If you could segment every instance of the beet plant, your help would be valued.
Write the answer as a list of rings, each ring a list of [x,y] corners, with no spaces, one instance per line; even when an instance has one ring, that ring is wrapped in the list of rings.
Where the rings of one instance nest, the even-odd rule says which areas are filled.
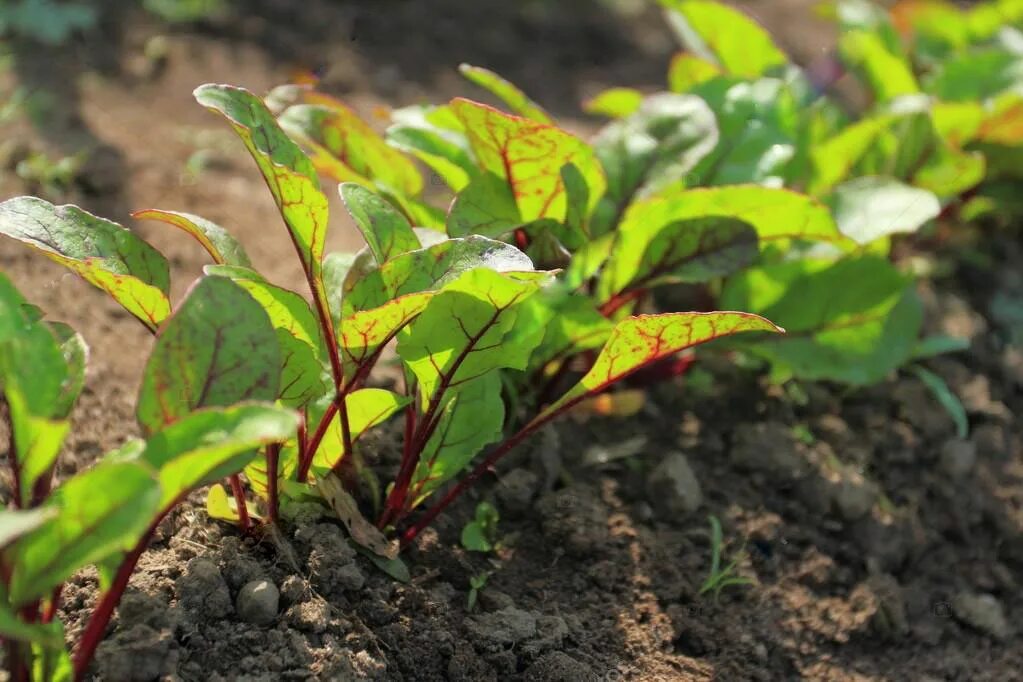
[[[219,84],[197,88],[196,100],[228,121],[250,152],[277,205],[303,270],[308,290],[304,295],[268,281],[253,268],[242,246],[222,228],[194,215],[157,209],[136,212],[136,218],[165,222],[196,238],[213,260],[186,299],[175,308],[170,302],[167,259],[129,230],[72,206],[59,207],[25,196],[0,203],[0,232],[28,244],[108,293],[157,337],[143,378],[136,414],[144,432],[155,437],[208,410],[251,400],[274,401],[283,415],[300,414],[286,435],[276,432],[253,457],[253,443],[232,463],[244,467],[242,476],[219,468],[199,483],[212,483],[206,505],[211,514],[252,530],[264,522],[271,531],[281,514],[320,498],[333,509],[358,544],[385,563],[474,482],[535,431],[570,408],[641,369],[687,348],[741,332],[775,333],[781,330],[762,317],[740,312],[694,312],[628,316],[621,309],[612,321],[599,316],[596,338],[576,339],[569,306],[574,300],[554,269],[537,268],[528,253],[484,230],[443,232],[409,222],[408,215],[431,215],[415,193],[423,184],[414,165],[375,137],[362,139],[344,112],[311,107],[284,115],[287,120],[331,115],[342,128],[323,127],[322,145],[308,139],[315,163],[282,130],[266,102],[246,91]],[[598,197],[604,174],[582,142],[549,125],[537,131],[553,148],[554,176],[545,158],[530,161],[528,136],[511,164],[523,164],[528,209],[535,217],[574,214],[584,221],[597,202],[578,194],[591,186]],[[340,184],[340,194],[368,245],[360,254],[324,254],[328,207],[316,171],[325,167],[325,147],[347,138],[378,181],[380,194],[353,180]],[[591,356],[562,394],[535,404],[531,414],[506,409],[521,378],[557,355],[586,349]],[[404,427],[403,454],[393,481],[377,485],[371,455],[357,447],[363,434],[400,412]],[[400,392],[371,384],[373,371],[390,345],[395,348],[402,375]],[[459,105],[482,136],[506,123],[506,115],[467,101]],[[123,448],[117,460],[138,456],[138,444]],[[577,188],[566,198],[561,167]],[[443,490],[439,500],[426,507],[426,499]],[[713,259],[693,267],[714,270]],[[216,480],[228,478],[230,495]],[[510,130],[509,144],[523,131]]]
[[[66,325],[42,319],[40,311],[26,301],[5,276],[0,275],[0,374],[9,433],[7,507],[0,515],[0,633],[4,640],[6,669],[14,682],[82,679],[139,558],[160,522],[193,491],[241,471],[259,448],[291,438],[299,422],[296,412],[273,404],[278,374],[262,372],[254,382],[244,373],[253,367],[247,360],[255,347],[273,364],[278,353],[272,328],[263,310],[241,288],[222,278],[200,279],[174,316],[162,315],[158,302],[167,281],[161,259],[129,232],[72,207],[57,209],[31,198],[5,201],[0,218],[6,233],[19,225],[38,230],[44,224],[53,230],[37,245],[117,295],[153,325],[160,319],[162,334],[147,364],[139,399],[139,422],[144,435],[101,457],[95,464],[61,481],[57,458],[71,426],[70,415],[84,384],[88,351],[83,338]],[[63,583],[88,564],[97,567],[101,593],[71,656],[65,648],[63,629],[56,617]],[[243,322],[223,319],[226,310],[238,314]],[[144,273],[146,282],[126,272]]]

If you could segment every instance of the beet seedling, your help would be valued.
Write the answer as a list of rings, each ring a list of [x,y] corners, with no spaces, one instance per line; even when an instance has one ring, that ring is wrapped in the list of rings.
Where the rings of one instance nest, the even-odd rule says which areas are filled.
[[[281,121],[319,121],[322,137],[308,139],[316,164],[282,131],[266,103],[243,89],[209,84],[196,90],[197,101],[226,119],[250,152],[275,201],[302,266],[310,299],[271,282],[254,270],[242,246],[222,228],[194,215],[162,210],[140,211],[135,217],[166,222],[198,240],[213,261],[188,298],[172,313],[167,260],[132,232],[74,207],[57,207],[27,196],[0,203],[0,231],[33,247],[108,293],[157,336],[143,380],[136,414],[147,435],[176,425],[194,410],[254,399],[275,401],[302,414],[297,429],[264,447],[259,458],[247,457],[244,475],[250,490],[264,502],[260,517],[274,523],[291,502],[325,496],[356,540],[390,559],[391,549],[360,515],[356,481],[375,479],[357,444],[364,433],[401,411],[405,424],[402,460],[395,479],[388,485],[376,527],[385,533],[397,529],[405,545],[497,461],[550,420],[643,367],[698,344],[746,331],[777,332],[779,328],[761,317],[737,312],[646,315],[601,322],[599,338],[584,342],[593,359],[574,386],[523,421],[505,418],[504,386],[509,375],[535,367],[539,347],[562,332],[548,333],[563,298],[554,272],[535,268],[530,257],[515,246],[478,234],[445,234],[410,224],[408,214],[429,215],[415,196],[395,203],[354,182],[341,183],[340,193],[368,245],[356,257],[324,253],[328,208],[315,169],[329,167],[327,151],[340,142],[358,142],[361,162],[344,173],[367,173],[396,192],[414,193],[423,185],[414,165],[381,140],[338,137],[338,130],[360,131],[343,108],[303,106],[286,110]],[[560,184],[550,185],[547,164],[534,168],[522,157],[523,183],[533,188],[527,208],[536,217],[569,208]],[[255,521],[241,477],[230,476],[232,500],[222,488],[211,488],[208,509],[247,528]],[[394,340],[404,377],[402,392],[366,385],[384,350]],[[477,121],[481,154],[496,142],[481,136],[504,125],[502,114],[466,101],[459,105],[466,120]],[[538,133],[558,147],[557,158],[585,159],[584,143],[546,127]],[[438,502],[409,520],[431,495],[458,478]],[[592,163],[582,176],[597,187],[604,176]],[[493,446],[480,462],[473,461],[486,446]],[[506,421],[517,427],[506,436]]]
[[[298,426],[297,414],[283,407],[249,401],[276,393],[276,374],[261,391],[229,374],[243,368],[242,356],[250,350],[246,337],[274,339],[267,319],[243,290],[225,279],[206,278],[196,284],[177,313],[163,322],[161,337],[148,361],[139,400],[139,417],[145,438],[132,440],[102,457],[95,465],[57,483],[57,459],[70,427],[70,414],[84,384],[88,350],[81,336],[64,324],[45,321],[4,276],[0,275],[0,374],[10,439],[8,454],[10,489],[9,508],[0,513],[0,632],[6,643],[6,666],[13,682],[83,680],[93,655],[140,556],[161,521],[194,490],[240,472],[262,446],[287,440]],[[64,581],[89,564],[99,570],[101,592],[71,657],[65,649],[63,629],[56,617]],[[75,208],[56,210],[38,199],[5,201],[0,218],[6,231],[12,223],[31,224],[43,217],[67,229],[62,237],[82,236],[71,227],[96,219]],[[120,252],[107,251],[107,265],[139,254],[138,245],[128,231],[98,221],[89,236],[93,247],[116,246]],[[227,330],[204,315],[223,304],[246,319],[245,325]]]

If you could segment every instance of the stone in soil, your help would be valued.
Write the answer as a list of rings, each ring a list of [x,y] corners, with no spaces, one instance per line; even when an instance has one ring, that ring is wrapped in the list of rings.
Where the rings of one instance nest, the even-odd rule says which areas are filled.
[[[236,601],[236,610],[240,619],[246,622],[258,625],[268,625],[276,621],[280,597],[280,592],[273,582],[261,579],[248,582],[240,589]]]
[[[514,516],[523,514],[529,511],[539,486],[539,477],[533,471],[522,468],[516,468],[501,477],[495,489],[495,493],[500,511]]]
[[[541,517],[544,536],[555,546],[563,547],[571,554],[584,557],[602,550],[606,545],[609,537],[608,524],[608,509],[604,503],[589,487],[582,485],[574,485],[543,496],[538,503],[538,511]]]
[[[290,625],[303,632],[320,633],[326,629],[329,623],[330,615],[330,607],[324,600],[315,598],[305,602],[295,604],[288,609],[285,617]]]
[[[119,632],[101,645],[97,651],[95,664],[101,678],[105,680],[116,680],[120,682],[147,682],[177,673],[178,650],[173,645],[174,639],[170,631],[158,631],[144,624],[140,624]]]
[[[687,460],[683,454],[675,452],[667,455],[649,474],[646,484],[648,498],[653,504],[658,513],[668,519],[677,519],[693,513],[701,506],[703,498],[700,485]]]
[[[229,616],[233,611],[229,589],[219,569],[213,561],[203,558],[195,558],[187,564],[185,574],[177,580],[177,590],[180,605],[187,610],[211,620]]]
[[[774,422],[766,423],[742,424],[736,427],[730,452],[730,458],[737,467],[747,470],[761,472],[780,480],[795,480],[803,477],[809,471],[809,465],[790,429],[783,424]]]
[[[952,613],[958,620],[971,627],[998,640],[1008,639],[1012,633],[1012,629],[1006,617],[1001,603],[993,596],[989,594],[980,594],[969,592],[960,592],[952,600],[951,605]]]
[[[535,637],[537,633],[537,614],[512,607],[508,607],[495,612],[477,615],[470,618],[466,622],[469,633],[483,649],[499,649],[513,646],[525,640]]]
[[[942,446],[938,464],[940,470],[952,480],[957,481],[967,476],[974,468],[977,457],[977,449],[976,444],[970,441],[956,438],[947,440]]]

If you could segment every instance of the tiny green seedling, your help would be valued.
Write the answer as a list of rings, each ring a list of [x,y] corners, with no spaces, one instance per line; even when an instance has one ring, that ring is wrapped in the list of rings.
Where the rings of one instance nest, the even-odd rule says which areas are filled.
[[[475,610],[479,594],[483,589],[488,581],[492,573],[491,571],[484,571],[469,578],[470,586],[470,590],[467,599],[467,611],[471,612]]]
[[[490,552],[496,550],[499,545],[499,537],[497,527],[499,516],[497,509],[489,503],[484,501],[477,505],[474,519],[464,526],[461,535],[461,544],[466,550],[481,552]]]
[[[723,551],[723,536],[720,522],[716,516],[710,514],[708,518],[711,532],[711,567],[708,576],[699,590],[700,596],[712,592],[715,602],[719,597],[721,591],[728,587],[754,584],[753,580],[736,574],[736,569],[741,558],[742,552],[722,567]]]

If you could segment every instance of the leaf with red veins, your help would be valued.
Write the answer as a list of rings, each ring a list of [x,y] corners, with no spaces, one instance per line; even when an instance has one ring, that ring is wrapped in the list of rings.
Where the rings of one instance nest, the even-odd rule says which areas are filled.
[[[153,220],[166,223],[182,230],[194,237],[213,259],[215,263],[248,267],[252,265],[242,245],[223,228],[201,217],[188,213],[156,209],[146,209],[132,213],[132,217],[139,220]]]
[[[772,244],[782,248],[792,240],[828,242],[850,249],[856,245],[841,233],[826,206],[814,198],[790,190],[764,187],[759,185],[728,186],[668,191],[634,203],[625,212],[620,228],[624,231],[657,229],[675,221],[712,215],[732,217],[747,222],[755,229],[761,246]]]
[[[227,118],[254,158],[268,185],[302,259],[305,271],[311,279],[318,281],[327,228],[328,206],[326,197],[320,190],[316,171],[312,163],[299,147],[282,131],[274,117],[262,100],[246,90],[226,85],[207,84],[196,89],[194,95],[199,103]]]
[[[721,312],[699,313],[686,312],[655,315],[642,315],[625,319],[616,325],[592,367],[574,387],[535,417],[532,423],[542,422],[589,396],[598,393],[640,369],[676,352],[716,339],[743,332],[784,332],[781,328],[760,316],[739,312]]]
[[[162,327],[144,371],[137,407],[137,419],[147,434],[177,421],[197,408],[228,406],[243,400],[274,400],[278,397],[280,354],[276,332],[262,306],[239,285],[224,277],[204,277],[195,284],[181,305]]]
[[[699,283],[730,274],[752,263],[759,254],[757,232],[748,222],[733,217],[712,215],[675,221],[665,224],[631,222],[627,229],[620,229],[611,256],[601,272],[598,282],[598,295],[603,302],[628,289],[649,287],[665,283]]]
[[[65,266],[93,285],[104,291],[153,331],[170,314],[169,287],[169,268],[166,259],[150,245],[132,232],[117,224],[95,216],[73,205],[56,206],[36,197],[15,197],[0,204],[0,232],[38,250],[52,260]]]
[[[246,291],[262,306],[275,330],[280,350],[281,369],[278,398],[286,405],[297,408],[305,406],[309,401],[321,397],[327,390],[323,375],[327,354],[316,319],[306,300],[297,293],[268,283],[257,272],[245,268],[226,266],[208,266],[205,271],[212,275],[228,277]]]
[[[387,390],[376,388],[363,388],[349,393],[344,397],[349,423],[350,436],[353,443],[365,432],[388,419],[396,412],[409,403],[410,399]],[[312,467],[317,476],[333,469],[345,455],[343,434],[340,417],[337,413],[330,423],[324,437],[314,455]],[[318,414],[314,413],[310,421],[315,422],[322,416],[322,409]]]
[[[373,362],[379,352],[396,334],[413,320],[425,307],[436,292],[422,292],[398,297],[377,308],[353,313],[342,320],[339,331],[339,341],[346,377],[355,377],[360,369]]]
[[[382,263],[404,253],[421,248],[420,242],[408,220],[390,203],[379,195],[357,183],[342,183],[338,189],[341,197],[358,228],[364,237],[370,250],[378,263]]]
[[[590,212],[606,188],[605,175],[591,147],[580,139],[556,127],[525,118],[509,115],[491,107],[459,98],[452,101],[451,107],[463,124],[475,155],[483,169],[505,179],[512,188],[523,222],[531,222],[540,218],[565,219],[567,207],[566,192],[560,169],[566,164],[571,163],[577,167],[589,187]]]
[[[398,354],[416,376],[425,402],[439,403],[441,395],[447,390],[457,390],[464,384],[493,370],[503,368],[524,369],[533,350],[541,340],[543,329],[523,330],[516,328],[518,306],[539,290],[541,284],[538,280],[524,281],[485,269],[476,269],[464,274],[435,296],[399,341]],[[514,332],[516,343],[504,343]]]
[[[306,103],[289,107],[280,117],[281,125],[304,144],[310,143],[330,154],[342,167],[349,169],[351,173],[408,196],[417,196],[423,189],[422,177],[412,161],[390,145],[347,106],[338,100],[324,94],[311,92],[304,96]],[[354,176],[350,181],[359,181]]]
[[[453,280],[466,271],[477,268],[484,268],[500,272],[528,272],[533,270],[533,264],[529,257],[513,246],[480,236],[471,235],[464,238],[449,239],[403,254],[369,270],[353,269],[346,278],[341,308],[346,316],[356,311],[376,308],[399,296],[436,289]]]
[[[548,113],[515,85],[494,72],[484,68],[462,63],[459,68],[460,73],[469,80],[492,93],[504,102],[513,111],[519,115],[544,124],[553,125],[554,121]]]

